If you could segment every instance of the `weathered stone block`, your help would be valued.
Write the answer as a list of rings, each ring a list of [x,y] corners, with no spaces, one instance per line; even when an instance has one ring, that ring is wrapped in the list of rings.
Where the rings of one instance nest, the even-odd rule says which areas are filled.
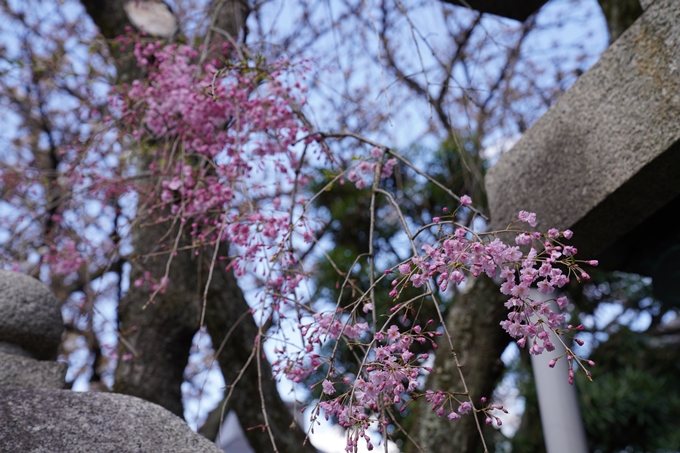
[[[64,363],[48,361],[41,361],[31,358],[0,352],[0,386],[6,386],[32,388],[52,388],[61,389],[65,388],[65,378],[68,366]]]
[[[222,452],[219,448],[203,437],[191,431],[185,422],[160,406],[127,395],[103,393],[81,393],[65,390],[0,387],[0,451],[14,452],[57,453],[83,453],[96,452],[100,453],[165,452],[169,453]]]
[[[640,4],[642,9],[645,10],[656,0],[640,0]]]
[[[13,272],[0,270],[0,341],[16,344],[20,346],[34,357],[42,360],[55,359],[63,330],[63,320],[60,309],[60,304],[48,288],[37,280],[28,276]]]
[[[538,212],[539,228],[572,228],[576,234],[573,242],[581,250],[580,257],[594,257],[680,194],[678,179],[680,172],[680,2],[673,0],[655,0],[644,13],[602,56],[525,134],[520,141],[489,170],[486,179],[493,228],[504,228],[521,209]]]

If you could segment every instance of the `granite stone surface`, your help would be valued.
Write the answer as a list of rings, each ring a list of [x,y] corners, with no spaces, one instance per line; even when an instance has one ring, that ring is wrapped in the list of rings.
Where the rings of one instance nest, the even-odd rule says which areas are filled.
[[[656,0],[640,0],[640,4],[642,9],[645,10]]]
[[[676,0],[655,0],[630,28],[613,43],[596,64],[579,78],[524,135],[521,140],[488,171],[485,182],[487,188],[493,229],[503,228],[516,217],[519,209],[538,213],[539,230],[572,228],[575,233],[573,244],[579,248],[581,258],[594,257],[680,194],[678,179],[680,172],[680,3]]]
[[[63,320],[59,303],[47,287],[37,280],[28,276],[10,271],[0,270],[0,341],[17,345],[37,359],[44,360],[55,359],[61,339],[63,328]]]
[[[0,387],[8,386],[30,388],[50,388],[61,389],[65,388],[65,378],[67,370],[67,364],[59,362],[47,361],[41,361],[31,358],[0,352]]]
[[[134,453],[162,452],[167,453],[192,453],[196,452],[219,453],[220,449],[208,440],[193,432],[183,420],[161,407],[138,398],[125,395],[99,392],[83,393],[53,389],[31,389],[12,387],[0,387],[0,451],[7,452],[56,453]]]

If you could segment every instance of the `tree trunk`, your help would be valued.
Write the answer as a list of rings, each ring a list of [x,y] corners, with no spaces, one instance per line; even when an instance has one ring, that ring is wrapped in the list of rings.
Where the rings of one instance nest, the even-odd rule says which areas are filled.
[[[139,397],[160,405],[181,417],[183,413],[181,387],[193,337],[199,327],[201,304],[200,291],[202,283],[199,279],[200,270],[191,250],[178,252],[173,258],[169,274],[170,283],[166,291],[155,296],[152,304],[148,303],[151,292],[146,284],[138,288],[132,283],[148,272],[157,280],[164,276],[169,255],[164,253],[151,257],[146,256],[163,251],[158,247],[160,238],[167,234],[172,241],[177,233],[177,227],[168,234],[169,223],[139,228],[135,231],[134,244],[135,255],[141,258],[133,263],[133,269],[130,274],[130,288],[124,298],[119,302],[118,315],[121,336],[118,347],[119,359],[115,374],[114,391]],[[180,246],[187,246],[186,241],[181,241]]]
[[[170,222],[136,229],[133,233],[134,256],[139,258],[133,265],[130,288],[119,304],[118,315],[121,337],[119,343],[119,360],[115,375],[114,391],[140,397],[159,404],[182,417],[181,385],[193,337],[199,327],[203,301],[202,295],[209,269],[209,260],[202,255],[197,258],[192,250],[176,252],[169,270],[170,283],[165,291],[156,295],[153,303],[149,303],[149,287],[136,287],[133,282],[148,272],[157,279],[164,276],[169,256],[167,248],[160,248],[159,240],[165,236],[164,243],[172,243],[177,233],[177,227],[166,236],[170,227]],[[304,434],[294,426],[293,419],[279,395],[266,357],[254,357],[245,369],[229,404],[238,416],[252,447],[259,452],[273,450],[269,436],[260,429],[247,430],[252,427],[270,428],[279,451],[315,451],[308,442],[303,448]],[[252,353],[258,331],[247,304],[232,272],[224,270],[224,266],[216,263],[207,298],[207,326],[217,349],[230,329],[235,328],[218,359],[228,386],[232,384]],[[124,11],[123,2],[115,0],[81,0],[84,6],[104,36],[110,40],[124,33],[131,24]],[[213,5],[216,29],[237,36],[247,16],[247,2],[240,0],[216,0]],[[118,72],[118,82],[129,82],[141,76],[129,53],[123,55],[114,42],[110,47]],[[190,244],[190,238],[186,235],[180,239],[179,247]],[[228,15],[232,11],[239,16],[232,21]],[[217,34],[212,42],[223,40],[224,36]],[[267,422],[261,409],[266,406]],[[143,185],[154,181],[146,181],[139,185],[143,193]],[[222,244],[226,252],[229,245]]]
[[[507,310],[503,305],[506,299],[492,280],[483,275],[475,279],[469,291],[456,297],[447,319],[447,329],[452,337],[467,385],[475,405],[480,406],[480,397],[485,396],[491,401],[492,393],[504,369],[500,356],[510,339],[498,324],[506,317]],[[476,453],[482,450],[477,426],[472,414],[464,415],[461,419],[451,422],[446,416],[438,417],[427,402],[421,399],[416,409],[419,414],[413,434],[420,447],[434,453]],[[463,392],[463,386],[452,354],[448,346],[448,341],[442,337],[437,350],[433,373],[428,378],[427,389],[459,392]],[[480,417],[480,425],[485,427],[484,418]],[[411,444],[410,453],[418,450]]]

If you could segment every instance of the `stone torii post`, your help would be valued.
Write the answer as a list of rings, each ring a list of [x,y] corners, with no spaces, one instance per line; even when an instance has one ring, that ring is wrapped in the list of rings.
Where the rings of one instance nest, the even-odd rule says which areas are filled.
[[[520,141],[489,170],[485,181],[488,194],[493,229],[502,229],[515,219],[519,210],[538,212],[540,229],[555,227],[575,231],[573,242],[583,259],[599,259],[601,267],[648,275],[653,277],[655,296],[667,303],[680,306],[680,292],[676,288],[680,272],[680,232],[677,227],[677,219],[680,215],[680,3],[676,0],[640,1],[645,12],[610,47],[593,67],[581,76],[577,81],[524,135]],[[573,440],[584,433],[569,432],[569,441],[565,441],[563,426],[582,426],[577,404],[569,403],[570,411],[564,408],[566,403],[555,400],[557,386],[567,383],[563,374],[550,372],[536,374],[540,406],[548,453],[586,451],[584,436],[579,450]],[[535,362],[535,369],[547,368]]]

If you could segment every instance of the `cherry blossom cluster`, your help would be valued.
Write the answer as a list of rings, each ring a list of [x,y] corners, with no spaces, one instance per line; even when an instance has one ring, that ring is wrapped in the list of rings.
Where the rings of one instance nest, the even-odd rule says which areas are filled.
[[[219,225],[229,225],[222,232],[222,238],[246,249],[245,255],[255,254],[268,241],[281,240],[281,233],[289,230],[291,219],[287,208],[276,202],[272,203],[268,212],[253,206],[244,213],[242,207],[247,204],[246,198],[256,196],[265,197],[282,191],[296,182],[294,171],[299,165],[299,153],[292,148],[305,129],[291,107],[291,103],[303,103],[303,99],[296,99],[292,90],[277,79],[285,64],[265,68],[225,67],[214,60],[197,67],[198,52],[190,46],[164,46],[159,43],[143,45],[136,42],[135,51],[141,65],[150,68],[146,82],[135,81],[124,96],[121,114],[133,127],[132,132],[137,140],[179,140],[179,150],[157,148],[149,169],[161,178],[159,212],[169,208],[170,214],[191,220],[192,235],[200,242],[220,233]],[[304,184],[307,177],[303,174],[296,177]]]
[[[362,189],[366,187],[367,183],[367,176],[371,179],[376,169],[380,165],[380,178],[386,178],[391,176],[395,165],[397,164],[397,158],[389,158],[384,164],[382,162],[384,151],[378,147],[371,148],[370,155],[373,161],[363,160],[353,168],[348,171],[347,178],[349,181],[354,183],[357,189]]]
[[[341,311],[334,313],[319,313],[312,315],[313,322],[297,325],[305,339],[305,345],[295,353],[291,352],[285,345],[274,350],[280,358],[272,364],[274,374],[283,374],[290,380],[296,383],[301,383],[314,371],[327,362],[315,352],[315,346],[320,346],[329,340],[336,340],[341,337],[350,340],[358,340],[369,332],[369,325],[365,322],[350,323],[341,321]]]
[[[490,425],[495,421],[498,426],[502,426],[502,420],[490,412],[498,410],[507,414],[508,412],[502,405],[496,404],[491,404],[476,410],[470,401],[462,401],[457,397],[461,395],[451,392],[427,390],[425,396],[427,402],[431,404],[431,410],[435,411],[439,417],[446,415],[449,420],[454,421],[460,419],[462,415],[468,414],[471,411],[477,411],[482,412],[485,416],[485,422]],[[485,404],[488,398],[482,397],[480,403]],[[457,410],[453,409],[457,404]]]
[[[196,249],[222,241],[237,246],[238,253],[225,262],[243,276],[248,266],[273,258],[268,277],[271,290],[290,294],[303,277],[280,270],[295,266],[293,253],[282,253],[293,235],[299,235],[308,243],[314,236],[314,224],[298,209],[305,201],[302,190],[309,178],[302,156],[319,152],[294,109],[305,104],[303,85],[283,83],[291,63],[231,62],[227,57],[230,50],[225,44],[220,54],[201,61],[199,50],[186,45],[168,45],[158,42],[148,42],[132,34],[119,38],[122,51],[130,45],[146,78],[114,89],[109,97],[112,116],[103,119],[109,125],[98,140],[65,150],[58,180],[59,192],[78,209],[78,203],[94,199],[104,208],[127,194],[137,194],[137,214],[146,224],[179,222]],[[41,258],[54,275],[69,275],[86,265],[92,254],[84,240],[75,242],[64,213],[70,214],[66,202],[53,216],[49,251]],[[166,277],[147,274],[134,283],[160,292],[167,286]],[[109,237],[98,248],[113,251],[116,245]],[[160,248],[172,254],[172,244],[169,240]],[[120,216],[120,207],[114,204],[111,217]],[[136,149],[123,149],[123,144],[132,144]],[[84,194],[81,199],[73,195],[76,190]],[[111,140],[111,131],[117,132],[117,139]],[[19,180],[14,191],[21,189]]]
[[[383,407],[395,405],[403,407],[403,403],[421,386],[418,380],[423,370],[431,372],[424,364],[428,357],[427,353],[416,355],[410,350],[414,342],[421,343],[433,342],[440,333],[426,331],[418,324],[407,332],[400,332],[396,325],[392,325],[374,334],[360,374],[353,380],[347,375],[334,382],[335,372],[331,369],[327,378],[321,382],[324,399],[318,405],[312,416],[312,421],[316,420],[323,409],[326,420],[333,415],[340,425],[346,428],[353,428],[346,448],[347,452],[356,450],[358,438],[365,438],[368,450],[372,450],[373,446],[366,432],[370,424],[378,420],[374,415],[380,413]],[[347,390],[339,395],[336,389],[337,383]],[[328,335],[334,338],[338,333],[327,329]],[[381,423],[387,422],[382,418]]]
[[[354,380],[345,375],[337,379],[332,366],[325,380],[321,380],[322,392],[322,399],[312,413],[311,421],[315,422],[323,409],[323,415],[327,420],[333,415],[341,426],[350,429],[349,440],[346,447],[346,451],[356,451],[358,438],[362,438],[366,441],[368,450],[375,448],[366,432],[370,424],[377,422],[383,426],[388,424],[383,412],[384,407],[396,406],[400,410],[406,409],[408,403],[420,396],[424,396],[426,401],[431,404],[431,408],[439,417],[446,415],[449,420],[454,421],[469,413],[483,413],[489,425],[494,420],[501,426],[501,419],[490,413],[496,410],[507,412],[501,405],[491,405],[478,409],[474,407],[466,394],[440,391],[428,390],[423,394],[419,393],[422,384],[418,380],[423,374],[432,372],[431,368],[425,365],[429,357],[428,353],[415,354],[411,350],[414,343],[424,344],[428,343],[436,350],[436,338],[443,334],[438,331],[428,331],[418,324],[404,333],[395,324],[374,333],[359,374]],[[326,335],[331,338],[337,338],[344,329],[339,325],[330,325],[326,323]],[[322,366],[326,362],[316,357],[315,368]],[[345,322],[344,331],[351,329],[351,324]],[[340,385],[345,391],[340,392],[335,388]],[[430,320],[425,327],[435,321]],[[352,336],[358,334],[350,330]],[[321,341],[317,336],[313,341]],[[483,397],[482,404],[487,401]]]
[[[293,354],[285,347],[278,350],[279,358],[273,368],[295,382],[303,382],[315,371],[325,367],[328,371],[326,378],[319,382],[322,387],[322,398],[312,416],[313,421],[324,412],[326,418],[333,416],[342,426],[351,430],[347,451],[355,451],[359,437],[365,439],[370,450],[372,446],[366,431],[375,421],[387,424],[383,409],[394,404],[402,410],[411,400],[423,395],[436,415],[454,421],[469,413],[483,415],[487,424],[503,422],[493,411],[508,412],[503,406],[492,404],[476,408],[467,394],[430,389],[423,393],[418,378],[431,371],[426,365],[427,353],[413,353],[412,345],[428,343],[435,350],[440,331],[427,331],[418,325],[402,333],[396,325],[387,323],[380,330],[363,319],[358,309],[368,314],[373,310],[372,304],[356,302],[348,313],[342,310],[315,314],[311,323],[298,325],[306,342],[298,354]],[[395,299],[390,319],[412,302],[398,300],[407,285],[429,291],[429,285],[434,284],[441,291],[484,273],[490,277],[504,279],[500,291],[507,296],[508,319],[501,322],[501,326],[523,347],[529,342],[532,355],[556,350],[549,333],[559,336],[582,327],[565,326],[566,314],[552,310],[551,301],[562,311],[569,301],[563,296],[548,298],[572,279],[589,279],[588,275],[575,258],[577,249],[564,243],[572,237],[572,231],[551,229],[546,233],[530,231],[517,227],[516,223],[524,223],[531,227],[537,226],[536,214],[521,210],[516,221],[505,231],[480,234],[455,222],[457,211],[433,219],[440,240],[422,246],[423,254],[412,258],[384,272],[385,277],[397,272],[390,295]],[[329,358],[318,355],[319,347],[328,341],[344,341],[362,348],[363,361],[356,376],[337,376],[333,363],[333,352]],[[571,362],[576,362],[590,377],[583,364],[594,365],[591,361],[578,358],[565,344],[566,352],[550,361],[551,368],[564,355],[569,362],[568,381],[573,384],[574,371]],[[514,244],[509,245],[501,240],[502,234],[514,234]],[[469,206],[472,202],[468,196],[462,196],[460,207]],[[541,298],[533,297],[532,290],[547,297]],[[586,261],[587,265],[597,265],[597,261]],[[375,165],[364,174],[376,170]],[[371,336],[371,327],[377,330]]]
[[[566,296],[547,298],[537,298],[532,295],[533,290],[545,295],[551,295],[567,283],[572,275],[578,280],[591,278],[575,258],[577,251],[575,247],[563,244],[574,235],[570,230],[560,231],[554,228],[545,233],[535,232],[514,228],[501,232],[478,234],[451,221],[453,232],[445,235],[436,245],[422,245],[423,256],[414,257],[398,266],[399,277],[393,280],[391,296],[397,298],[402,290],[408,285],[419,287],[426,285],[431,280],[435,281],[441,291],[446,291],[449,284],[461,284],[469,275],[476,277],[483,273],[492,278],[499,277],[505,280],[499,290],[510,298],[505,304],[509,311],[508,319],[501,322],[501,327],[523,347],[529,342],[531,354],[538,355],[546,351],[551,352],[555,350],[550,334],[561,335],[568,329],[562,329],[567,317],[564,313],[554,311],[551,302],[555,302],[560,311],[565,309],[568,303]],[[537,226],[536,214],[521,210],[516,221],[526,223],[531,227]],[[515,233],[515,245],[507,245],[497,236],[507,232]],[[442,229],[448,224],[441,218],[434,218]],[[590,260],[586,264],[596,266],[598,261]],[[570,371],[569,382],[573,383],[573,372]],[[567,347],[569,358],[575,357]],[[524,253],[521,247],[528,247],[528,252]],[[466,205],[470,200],[462,200]],[[581,340],[574,339],[581,344]]]
[[[65,238],[59,250],[55,244],[50,247],[50,252],[44,255],[43,262],[49,265],[54,273],[57,275],[68,275],[78,270],[85,264],[85,260],[78,251],[76,244],[71,238]]]

